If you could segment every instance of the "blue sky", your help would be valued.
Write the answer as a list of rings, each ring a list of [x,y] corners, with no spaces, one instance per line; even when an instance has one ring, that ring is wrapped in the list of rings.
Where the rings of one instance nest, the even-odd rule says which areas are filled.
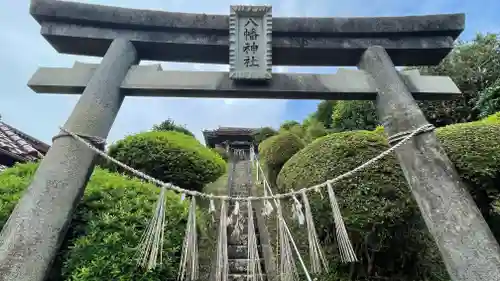
[[[29,0],[0,0],[0,22],[2,43],[0,47],[0,113],[4,121],[48,143],[68,117],[79,96],[35,94],[25,85],[38,66],[55,67],[69,67],[77,60],[87,62],[98,62],[100,59],[58,54],[39,34],[39,26],[29,15]],[[228,14],[230,4],[272,4],[274,16],[395,16],[466,12],[466,29],[461,38],[467,40],[471,38],[478,32],[500,32],[500,1],[496,0],[417,0],[335,0],[269,0],[250,0],[244,1],[208,0],[81,0],[84,2],[133,8],[155,9],[182,12],[218,14]],[[167,98],[126,98],[109,135],[108,143],[119,139],[126,135],[150,129],[152,125],[168,118],[185,125],[200,138],[202,129],[213,129],[219,126],[236,126],[257,127],[270,125],[276,127],[284,120],[301,120],[314,110],[318,101],[251,100],[197,99]],[[206,70],[229,70],[226,65],[217,65],[162,63],[163,69]],[[280,67],[275,71],[300,72],[315,72],[319,73],[334,72],[336,68]]]

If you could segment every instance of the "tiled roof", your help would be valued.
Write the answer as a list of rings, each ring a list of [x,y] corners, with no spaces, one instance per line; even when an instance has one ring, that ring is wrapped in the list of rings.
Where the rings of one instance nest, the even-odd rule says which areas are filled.
[[[217,134],[226,135],[245,135],[252,134],[258,129],[250,128],[230,127],[220,127],[214,130],[207,130],[203,131],[204,135],[210,134],[211,135]]]
[[[17,159],[21,161],[31,161],[36,160],[42,158],[47,151],[49,147],[48,145],[22,132],[3,122],[0,122],[0,154],[6,155]]]

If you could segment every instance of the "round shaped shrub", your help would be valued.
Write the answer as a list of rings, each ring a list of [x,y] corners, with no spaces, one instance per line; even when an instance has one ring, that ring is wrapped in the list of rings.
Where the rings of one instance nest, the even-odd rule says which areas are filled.
[[[407,280],[449,280],[433,241],[429,236],[414,202],[395,155],[389,155],[369,168],[339,182],[334,186],[349,234],[357,250],[361,262],[357,268],[362,274],[384,276],[390,277],[399,276],[403,270],[411,278]],[[500,230],[495,230],[495,222],[500,221],[500,217],[495,215],[495,199],[499,198],[500,168],[500,122],[479,122],[457,124],[437,129],[437,135],[445,151],[466,184],[494,233],[500,238]],[[296,154],[283,166],[277,180],[278,187],[282,190],[296,189],[318,184],[355,168],[388,148],[382,129],[375,132],[357,131],[331,134],[314,142]],[[328,200],[313,196],[311,202],[317,223],[318,232],[333,232],[334,227]],[[327,248],[336,248],[326,240]],[[370,262],[366,257],[367,253],[373,256]],[[349,273],[349,268],[340,268],[340,272],[344,269]]]
[[[281,167],[291,157],[300,150],[304,147],[304,142],[296,135],[290,132],[282,132],[263,141],[259,146],[259,154],[267,166],[277,167]]]
[[[188,202],[180,200],[180,196],[168,190],[167,195],[165,229],[163,251],[163,265],[151,271],[146,272],[136,267],[137,246],[144,231],[153,213],[153,209],[158,198],[159,188],[136,179],[130,178],[100,169],[96,169],[87,186],[81,202],[78,205],[65,240],[53,267],[53,280],[76,280],[80,281],[103,280],[140,280],[149,281],[174,280],[178,269],[187,216]],[[23,164],[7,170],[0,174],[0,228],[4,225],[18,200],[31,181],[37,164]]]
[[[280,133],[265,140],[260,144],[258,149],[260,158],[262,159],[267,171],[267,177],[270,183],[274,185],[278,174],[281,168],[286,161],[305,146],[304,141],[295,134],[287,131]]]
[[[229,158],[229,155],[227,151],[225,151],[227,150],[221,147],[216,147],[212,149],[212,150],[220,155],[222,159],[224,159],[226,162]]]
[[[278,187],[282,190],[293,190],[318,184],[353,169],[367,160],[377,155],[388,147],[385,137],[377,133],[366,131],[335,133],[322,138],[314,142],[290,158],[282,168],[277,180]],[[341,198],[341,207],[349,214],[346,218],[346,223],[358,229],[368,229],[375,223],[401,216],[407,209],[399,207],[406,204],[408,200],[408,192],[405,186],[405,179],[400,171],[398,163],[394,157],[386,157],[371,168],[357,173],[352,177],[347,178],[335,185],[335,191]],[[327,217],[331,217],[331,213],[327,213]]]
[[[500,111],[487,117],[483,119],[484,121],[489,122],[496,123],[494,122],[499,123],[500,123]]]
[[[164,182],[168,182],[186,189],[197,190],[201,190],[205,184],[212,182],[219,178],[225,171],[226,164],[220,155],[212,150],[204,146],[194,138],[182,133],[171,131],[152,131],[129,136],[124,139],[119,141],[110,147],[109,154],[121,162],[133,168],[141,171]],[[120,170],[114,165],[110,165],[111,170]]]

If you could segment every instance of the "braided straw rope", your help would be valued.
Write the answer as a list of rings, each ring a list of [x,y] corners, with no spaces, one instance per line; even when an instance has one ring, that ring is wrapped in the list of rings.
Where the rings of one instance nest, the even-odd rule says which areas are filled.
[[[412,131],[402,132],[397,134],[392,137],[389,137],[388,142],[391,144],[397,140],[401,140],[398,143],[378,155],[352,170],[317,185],[288,192],[269,196],[262,196],[256,197],[252,196],[246,197],[237,197],[209,194],[191,190],[187,190],[176,186],[170,183],[165,183],[131,167],[113,158],[97,148],[82,137],[61,127],[60,129],[72,137],[86,145],[90,149],[101,156],[134,174],[139,177],[163,187],[184,194],[212,200],[212,199],[216,199],[234,201],[263,200],[276,199],[280,199],[297,196],[310,191],[325,187],[329,184],[333,184],[345,178],[349,177],[357,172],[366,168],[383,158],[418,134],[431,131],[435,128],[432,124],[426,124]]]

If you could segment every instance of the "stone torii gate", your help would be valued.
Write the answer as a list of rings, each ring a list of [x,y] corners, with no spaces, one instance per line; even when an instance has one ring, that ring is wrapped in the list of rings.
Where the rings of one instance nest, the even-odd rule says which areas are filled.
[[[452,49],[453,43],[464,28],[464,14],[402,17],[358,18],[271,18],[271,7],[232,6],[231,16],[178,13],[131,9],[49,0],[31,0],[30,12],[41,26],[41,33],[54,48],[61,53],[104,57],[99,65],[75,64],[73,68],[39,68],[28,84],[36,92],[82,94],[64,128],[81,135],[106,138],[125,96],[157,96],[316,99],[354,99],[377,100],[378,113],[389,136],[413,130],[428,123],[414,99],[451,99],[461,93],[448,77],[420,76],[418,72],[399,73],[394,66],[435,65]],[[395,150],[403,171],[425,221],[442,255],[450,276],[456,281],[495,281],[500,275],[500,249],[486,223],[433,132],[425,132]],[[0,281],[43,281],[63,239],[75,208],[81,197],[94,166],[94,154],[79,142],[63,134],[54,140],[51,148],[41,163],[30,186],[17,205],[0,235]],[[141,59],[148,60],[231,64],[230,73],[164,71],[158,66],[136,66]],[[327,75],[305,74],[271,74],[271,61],[275,65],[328,66],[358,66],[359,70],[346,70]],[[246,23],[251,17],[260,36],[254,40],[260,48],[254,48],[253,58],[241,49],[247,42]]]

